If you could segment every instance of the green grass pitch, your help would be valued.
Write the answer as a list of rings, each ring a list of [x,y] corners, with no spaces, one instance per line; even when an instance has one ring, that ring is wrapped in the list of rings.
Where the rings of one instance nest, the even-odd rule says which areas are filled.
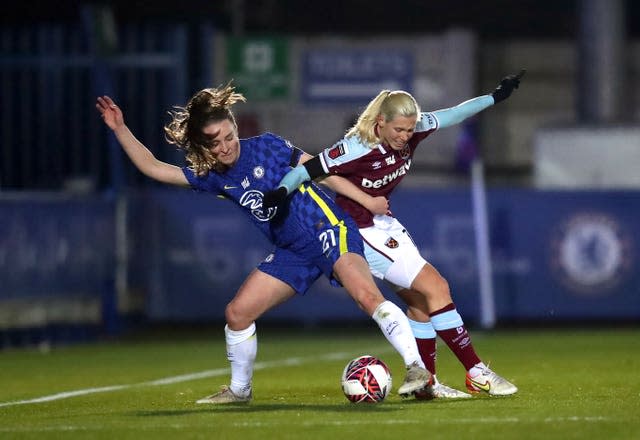
[[[459,401],[418,401],[400,398],[395,392],[404,375],[402,362],[376,328],[329,328],[276,330],[258,327],[259,347],[254,383],[254,400],[248,405],[214,406],[197,405],[193,402],[228,382],[228,370],[221,327],[200,332],[161,333],[125,338],[115,341],[55,348],[51,350],[8,350],[0,353],[0,438],[178,439],[545,439],[640,439],[640,329],[516,329],[471,333],[477,352],[490,366],[520,387],[517,395],[506,397],[481,396]],[[346,361],[363,354],[379,355],[390,367],[394,376],[394,390],[381,404],[350,404],[342,394],[338,380]],[[448,385],[464,389],[464,371],[443,343],[439,343],[438,378]]]

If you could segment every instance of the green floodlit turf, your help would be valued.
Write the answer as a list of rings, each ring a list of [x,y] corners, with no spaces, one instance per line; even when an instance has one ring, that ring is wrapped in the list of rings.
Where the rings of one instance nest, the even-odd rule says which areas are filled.
[[[508,330],[472,334],[477,351],[495,370],[514,382],[521,390],[516,396],[498,398],[483,396],[467,400],[418,402],[399,398],[394,392],[381,404],[350,404],[342,395],[338,379],[347,360],[366,353],[380,356],[393,370],[395,390],[403,377],[402,361],[376,329],[317,329],[308,332],[297,328],[286,331],[259,329],[258,367],[254,379],[254,401],[247,405],[203,406],[192,403],[229,381],[222,331],[216,330],[207,335],[183,334],[179,337],[163,335],[88,345],[56,348],[50,351],[14,350],[0,353],[0,439],[34,438],[133,439],[147,438],[212,439],[414,439],[640,439],[640,329],[578,330]],[[464,371],[443,343],[439,343],[438,378],[449,385],[464,389]],[[40,403],[17,403],[77,390],[79,395]],[[173,379],[166,382],[152,382],[161,379]]]

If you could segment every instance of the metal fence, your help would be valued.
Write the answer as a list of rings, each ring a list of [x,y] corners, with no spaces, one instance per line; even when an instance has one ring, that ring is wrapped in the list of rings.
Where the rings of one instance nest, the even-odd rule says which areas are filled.
[[[149,24],[116,28],[114,46],[107,51],[96,42],[96,32],[100,24],[90,20],[84,20],[75,25],[43,25],[32,28],[2,28],[0,34],[0,189],[56,190],[81,183],[85,189],[106,189],[117,183],[131,184],[144,180],[121,156],[118,148],[110,141],[94,106],[96,95],[109,94],[124,108],[127,124],[161,159],[172,151],[168,148],[156,148],[164,144],[162,126],[167,120],[167,109],[185,99],[187,75],[187,31],[183,25]]]

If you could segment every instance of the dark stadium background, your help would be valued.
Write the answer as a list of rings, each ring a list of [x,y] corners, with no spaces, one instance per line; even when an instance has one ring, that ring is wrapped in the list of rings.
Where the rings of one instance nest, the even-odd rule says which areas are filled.
[[[244,5],[242,13],[242,29],[247,33],[256,32],[303,33],[324,34],[333,32],[350,33],[368,32],[387,33],[437,32],[453,26],[461,26],[475,31],[483,38],[533,38],[537,39],[573,37],[577,28],[577,13],[580,0],[494,0],[474,1],[466,0],[440,1],[406,0],[393,2],[352,0],[337,2],[287,0],[237,1],[189,1],[173,2],[129,1],[117,0],[103,3],[111,6],[117,20],[132,21],[143,19],[197,21],[210,20],[221,30],[232,31],[235,5]],[[12,2],[3,4],[0,23],[28,23],[54,21],[76,21],[78,17],[78,2],[72,1],[63,2],[38,1],[34,2]],[[640,36],[640,2],[626,0],[628,36]]]

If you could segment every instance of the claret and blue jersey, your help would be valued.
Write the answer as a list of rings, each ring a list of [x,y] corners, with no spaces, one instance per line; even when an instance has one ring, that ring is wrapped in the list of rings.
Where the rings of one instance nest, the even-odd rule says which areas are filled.
[[[383,196],[388,197],[392,190],[400,183],[411,167],[411,160],[418,144],[430,134],[438,128],[438,120],[430,113],[423,113],[416,127],[414,134],[402,150],[398,151],[380,144],[371,148],[356,136],[346,137],[330,148],[324,150],[320,155],[320,159],[325,172],[332,174],[337,174],[349,180],[365,192],[373,196]],[[353,200],[341,195],[336,195],[336,203],[354,218],[359,227],[367,227],[373,225],[373,214],[364,207]]]
[[[326,174],[337,174],[349,180],[363,191],[373,196],[383,196],[387,198],[408,172],[411,166],[411,160],[419,143],[436,130],[454,125],[492,105],[495,100],[489,95],[483,95],[464,102],[454,107],[430,112],[422,112],[416,125],[414,133],[402,150],[398,150],[379,144],[372,148],[356,136],[345,137],[333,146],[324,150],[320,155],[320,160]],[[342,195],[336,195],[336,203],[353,217],[360,228],[373,226],[373,214],[360,204]]]

